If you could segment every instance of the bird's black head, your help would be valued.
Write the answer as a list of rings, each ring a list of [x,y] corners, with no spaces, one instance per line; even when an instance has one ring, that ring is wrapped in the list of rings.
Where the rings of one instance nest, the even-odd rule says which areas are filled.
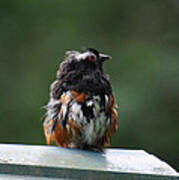
[[[104,54],[100,53],[95,49],[91,48],[87,48],[86,51],[89,52],[91,52],[89,53],[95,55],[97,60],[100,62],[105,62],[103,61],[113,58],[111,56]]]
[[[91,48],[87,48],[84,52],[72,51],[67,51],[66,54],[65,60],[60,64],[60,68],[57,72],[57,77],[59,84],[59,85],[63,91],[72,90],[77,90],[81,92],[83,91],[83,92],[95,94],[101,94],[110,93],[111,89],[110,85],[108,81],[107,75],[104,74],[103,69],[103,62],[106,60],[111,58],[110,56],[100,53],[96,50]]]
[[[105,60],[110,59],[111,59],[111,56],[101,53],[100,53],[95,49],[91,48],[87,48],[84,52],[72,51],[67,51],[66,53],[66,57],[65,61],[68,62],[69,66],[73,65],[74,68],[82,68],[87,69],[92,67],[94,68],[98,68],[102,70],[102,65]]]
[[[96,62],[100,63],[105,62],[103,61],[113,58],[111,56],[104,54],[100,53],[95,49],[91,48],[87,48],[86,51],[87,52],[82,53],[86,55],[86,60],[96,61]]]

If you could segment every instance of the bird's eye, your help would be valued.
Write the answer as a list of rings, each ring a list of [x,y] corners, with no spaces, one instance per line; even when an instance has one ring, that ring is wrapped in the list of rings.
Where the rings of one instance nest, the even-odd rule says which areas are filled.
[[[91,55],[88,57],[88,60],[93,61],[96,59],[95,56]]]

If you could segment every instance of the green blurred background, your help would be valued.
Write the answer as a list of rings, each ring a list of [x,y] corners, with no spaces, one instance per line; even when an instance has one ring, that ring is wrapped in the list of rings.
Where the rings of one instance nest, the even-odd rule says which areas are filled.
[[[82,47],[91,47],[96,48],[103,52],[112,55],[113,59],[105,64],[105,72],[110,74],[113,90],[119,104],[120,124],[118,133],[112,139],[112,147],[116,147],[134,149],[143,149],[158,156],[172,165],[175,169],[179,170],[179,59],[179,0],[135,0],[131,1],[127,0],[105,0],[101,1],[87,0],[70,1],[64,0],[24,0],[7,1],[0,1],[0,116],[0,143],[45,144],[42,126],[40,118],[45,112],[40,108],[48,102],[49,86],[56,76],[56,71],[59,64],[63,59],[65,51],[70,49],[81,50]]]

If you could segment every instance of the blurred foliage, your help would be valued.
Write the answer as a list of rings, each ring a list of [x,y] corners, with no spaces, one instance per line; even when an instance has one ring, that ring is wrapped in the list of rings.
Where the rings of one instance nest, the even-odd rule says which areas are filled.
[[[28,0],[4,1],[0,1],[0,92],[1,96],[0,107],[0,143],[45,144],[42,126],[40,119],[44,112],[41,107],[48,102],[49,85],[55,78],[57,69],[59,64],[63,59],[65,51],[71,49],[79,50],[83,47],[93,47],[98,49],[103,52],[111,54],[113,58],[110,62],[106,62],[105,67],[106,73],[110,74],[113,90],[119,104],[120,124],[118,133],[112,138],[112,147],[144,149],[156,155],[170,163],[175,168],[179,170],[179,56],[179,25],[178,21],[179,15],[179,1],[175,0],[152,0],[142,1],[137,0],[129,1],[130,0],[111,1],[105,0],[101,1],[85,0],[72,1],[58,0],[37,0]]]

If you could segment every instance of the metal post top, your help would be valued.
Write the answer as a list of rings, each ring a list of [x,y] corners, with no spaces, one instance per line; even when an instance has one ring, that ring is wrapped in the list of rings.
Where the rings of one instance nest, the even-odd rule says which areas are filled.
[[[104,173],[102,172],[116,174],[143,175],[149,176],[150,175],[155,176],[179,178],[179,174],[171,167],[166,163],[162,161],[153,155],[149,154],[142,150],[111,149],[106,149],[104,153],[93,152],[74,149],[69,149],[51,146],[42,146],[22,145],[0,144],[0,168],[4,166],[8,167],[12,165],[22,167],[28,167],[28,166],[36,168],[40,167],[48,169],[53,168],[66,170],[76,171],[80,171]],[[0,169],[0,174],[1,173],[10,173],[10,171],[6,172],[2,172]],[[57,175],[53,177],[58,177]],[[65,176],[60,176],[63,178]]]

